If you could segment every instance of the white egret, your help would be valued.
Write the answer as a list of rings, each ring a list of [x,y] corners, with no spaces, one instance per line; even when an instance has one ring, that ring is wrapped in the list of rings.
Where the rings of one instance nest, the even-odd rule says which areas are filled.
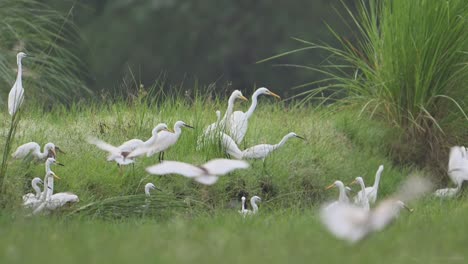
[[[15,82],[9,93],[8,102],[8,110],[10,115],[13,116],[18,110],[21,106],[23,102],[24,98],[24,91],[22,83],[22,59],[28,56],[23,52],[19,52],[17,55],[17,67],[18,65],[17,73],[17,77]]]
[[[51,168],[52,165],[57,165],[64,166],[64,165],[58,162],[57,162],[55,158],[47,158],[46,162],[45,163],[45,172],[46,172],[43,183],[44,187],[44,191],[41,194],[40,198],[41,202],[44,202],[48,193],[48,189],[47,180],[51,171],[52,171]],[[55,175],[54,173],[52,176]]]
[[[366,189],[363,178],[361,177],[356,177],[354,181],[350,184],[353,184],[358,183],[359,184],[361,188],[361,192],[358,193],[359,196],[360,194],[360,198],[356,204],[357,205],[362,208],[368,211],[370,208],[369,201],[366,194],[365,189]]]
[[[246,215],[248,210],[246,209],[245,204],[246,198],[247,197],[243,196],[241,198],[241,210],[237,211],[242,215],[244,216]]]
[[[403,201],[407,201],[414,200],[430,190],[431,184],[425,179],[417,177],[410,177],[404,184],[398,193],[392,197],[380,202],[376,208],[372,210],[367,210],[352,204],[340,203],[332,207],[325,205],[320,209],[320,216],[322,222],[330,232],[338,238],[345,240],[351,243],[355,243],[363,238],[373,232],[382,230],[397,218],[401,209],[406,208],[411,212],[412,210],[407,207]]]
[[[222,148],[226,153],[227,154],[235,158],[236,159],[241,159],[243,158],[243,154],[242,152],[232,138],[228,135],[222,132],[219,132],[221,143]]]
[[[152,131],[152,136],[146,141],[142,141],[138,139],[132,139],[125,142],[121,145],[117,147],[107,143],[103,141],[93,137],[88,137],[88,142],[109,153],[107,160],[116,162],[120,165],[127,165],[133,163],[135,157],[145,154],[148,147],[155,143],[158,136],[158,132],[162,130],[168,130],[167,125],[163,123],[159,123]]]
[[[375,204],[377,197],[380,179],[382,173],[384,169],[384,165],[380,165],[376,173],[375,178],[374,185],[370,187],[366,187],[365,189],[365,193],[370,204]],[[358,204],[362,204],[361,197],[362,197],[361,192],[360,190],[354,198],[354,202]]]
[[[218,181],[218,176],[224,175],[236,169],[244,169],[249,167],[248,163],[244,161],[224,159],[214,159],[202,165],[198,166],[193,165],[186,163],[174,161],[164,161],[159,164],[148,167],[146,171],[151,174],[163,175],[170,174],[179,174],[189,178],[192,178],[196,181],[205,185],[211,185]]]
[[[164,151],[165,151],[171,147],[172,145],[176,144],[182,132],[182,127],[185,127],[193,129],[193,127],[189,125],[182,121],[177,121],[174,126],[174,133],[167,131],[162,131],[158,132],[158,135],[156,140],[153,145],[149,146],[147,150],[146,149],[147,155],[148,157],[154,155],[154,154],[159,152],[160,153],[159,157],[159,161],[163,160],[164,158]]]
[[[450,152],[448,166],[448,174],[451,180],[456,184],[456,188],[449,188],[439,189],[435,191],[434,195],[440,197],[452,197],[459,193],[461,189],[463,181],[468,180],[468,158],[466,155],[466,149],[462,146],[455,146],[450,149]]]
[[[258,211],[258,207],[257,202],[261,202],[261,198],[258,196],[253,196],[250,200],[251,205],[252,209],[252,210],[245,209],[245,197],[243,197],[244,199],[242,214],[245,216],[248,215],[252,215],[257,213]]]
[[[328,204],[329,209],[330,208],[340,203],[349,203],[349,199],[347,195],[350,190],[352,190],[348,187],[345,187],[345,186],[342,181],[338,180],[337,179],[334,183],[326,187],[325,190],[328,190],[334,187],[337,187],[339,191],[339,196],[337,201],[332,202]]]
[[[211,138],[214,136],[214,132],[221,131],[225,131],[225,129],[226,123],[232,114],[233,112],[234,104],[236,99],[240,99],[246,101],[248,101],[248,99],[244,97],[240,91],[239,90],[235,90],[231,95],[228,100],[228,106],[226,110],[225,114],[222,119],[216,122],[209,125],[204,131],[203,140],[206,140]],[[202,142],[201,138],[199,141]]]
[[[306,139],[302,137],[293,132],[290,132],[282,138],[282,140],[277,144],[262,144],[250,147],[250,148],[245,149],[242,153],[242,158],[253,159],[261,159],[264,161],[267,156],[268,156],[274,151],[281,147],[291,138],[295,137],[304,140]]]
[[[203,132],[203,134],[198,137],[197,142],[197,151],[199,151],[204,145],[205,141],[209,140],[213,141],[215,133],[219,125],[221,118],[221,111],[217,110],[215,112],[217,118],[215,122],[211,124],[207,127],[205,129]]]
[[[265,87],[261,87],[254,92],[252,96],[252,103],[247,112],[235,111],[228,120],[228,128],[229,134],[237,144],[241,143],[247,131],[248,127],[248,120],[253,114],[256,108],[258,100],[258,96],[264,94],[273,96],[279,99],[282,98]]]
[[[160,189],[156,187],[153,183],[147,183],[145,186],[144,191],[145,189],[145,194],[148,198],[149,197],[151,196],[150,191],[151,190],[157,190],[161,191]]]
[[[35,204],[40,202],[41,190],[38,184],[43,184],[43,182],[41,178],[35,177],[31,182],[32,187],[35,192],[35,194],[33,193],[28,193],[24,195],[23,196],[23,206],[28,208],[33,207],[35,207]]]
[[[64,153],[59,147],[52,143],[48,143],[44,145],[44,150],[42,153],[40,150],[40,146],[38,143],[34,142],[28,142],[18,147],[12,155],[13,158],[18,159],[23,159],[31,155],[35,158],[40,161],[44,161],[48,158],[51,157],[56,158],[56,153],[59,152]]]

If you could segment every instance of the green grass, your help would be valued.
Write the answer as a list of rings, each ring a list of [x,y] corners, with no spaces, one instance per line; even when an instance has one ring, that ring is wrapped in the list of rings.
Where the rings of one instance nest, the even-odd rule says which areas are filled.
[[[157,163],[157,157],[139,159],[134,168],[126,167],[122,176],[115,164],[104,161],[107,155],[84,141],[89,134],[115,144],[134,137],[147,139],[153,126],[160,122],[166,122],[171,126],[176,120],[183,120],[195,126],[195,130],[185,129],[177,145],[166,153],[166,159],[196,163],[222,156],[213,146],[197,151],[196,142],[204,127],[215,121],[214,110],[227,108],[225,103],[170,98],[159,104],[145,104],[138,101],[95,105],[74,105],[68,108],[56,107],[50,112],[44,112],[31,105],[23,114],[13,143],[14,147],[29,141],[36,141],[42,144],[52,141],[68,153],[57,158],[66,166],[52,168],[63,179],[56,182],[55,191],[72,191],[80,196],[80,203],[58,214],[30,218],[21,208],[21,195],[31,190],[30,179],[44,176],[43,164],[9,160],[6,191],[2,198],[4,208],[0,213],[0,263],[44,262],[50,258],[68,263],[81,262],[165,262],[174,263],[199,262],[218,263],[223,260],[231,262],[249,261],[267,263],[316,261],[357,263],[375,260],[384,263],[402,263],[409,259],[417,263],[459,262],[465,257],[463,232],[458,229],[466,215],[466,199],[443,201],[428,199],[412,205],[417,209],[412,215],[404,213],[395,225],[353,247],[332,237],[318,221],[317,208],[323,201],[337,198],[337,190],[325,191],[324,187],[339,179],[347,184],[357,176],[363,176],[367,184],[373,184],[375,172],[380,164],[385,164],[379,195],[383,197],[390,195],[407,175],[418,169],[411,166],[396,166],[387,158],[388,143],[394,136],[395,128],[374,120],[358,118],[359,111],[333,107],[321,108],[301,107],[297,108],[266,98],[261,98],[259,107],[250,123],[245,145],[277,142],[288,132],[293,131],[307,138],[306,142],[293,139],[267,159],[267,173],[263,173],[261,161],[250,161],[252,167],[223,177],[213,186],[205,187],[180,176],[150,176],[144,170],[147,166]],[[244,220],[237,214],[241,195],[263,197],[258,216]],[[154,182],[164,193],[155,192],[150,208],[146,211],[141,208],[144,203],[143,187],[146,182]],[[426,173],[427,177],[440,181],[447,176]],[[235,109],[246,109],[249,104],[237,103]],[[9,122],[2,114],[3,124]],[[53,257],[46,257],[45,250]],[[6,129],[2,131],[4,141]]]

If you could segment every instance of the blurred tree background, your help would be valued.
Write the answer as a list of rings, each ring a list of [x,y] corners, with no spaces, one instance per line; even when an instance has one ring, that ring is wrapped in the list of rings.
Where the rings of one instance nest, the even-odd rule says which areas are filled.
[[[77,26],[82,37],[82,42],[76,51],[86,67],[88,79],[86,84],[92,91],[113,93],[119,88],[122,81],[131,71],[143,85],[151,85],[159,76],[163,75],[167,83],[189,89],[193,87],[195,81],[203,85],[214,83],[231,83],[234,89],[250,90],[255,86],[266,86],[286,97],[297,93],[288,88],[321,78],[318,74],[295,68],[276,67],[272,64],[296,64],[317,66],[325,59],[324,54],[317,50],[311,50],[299,53],[271,62],[256,64],[259,60],[304,46],[291,38],[298,37],[314,42],[333,42],[334,40],[326,26],[327,23],[345,35],[352,35],[335,9],[342,9],[342,3],[338,0],[297,0],[293,1],[271,0],[208,0],[198,1],[176,0],[85,0],[79,1],[63,0],[40,0],[44,3],[64,13],[71,13],[70,18]]]

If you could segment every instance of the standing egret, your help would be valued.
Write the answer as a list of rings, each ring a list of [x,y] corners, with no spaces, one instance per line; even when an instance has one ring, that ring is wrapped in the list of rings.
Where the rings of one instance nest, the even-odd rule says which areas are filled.
[[[243,154],[242,152],[232,138],[228,135],[222,132],[219,132],[221,142],[221,146],[222,148],[226,153],[227,154],[235,158],[236,159],[241,159],[243,158]]]
[[[349,187],[345,187],[345,186],[342,181],[338,180],[337,179],[334,183],[326,187],[325,190],[328,190],[334,187],[337,187],[339,191],[339,196],[337,201],[332,202],[328,204],[327,208],[330,208],[340,203],[345,203],[345,204],[349,203],[349,199],[347,195],[347,194],[350,189]]]
[[[367,210],[352,204],[339,203],[332,207],[326,205],[321,208],[320,213],[321,221],[330,232],[338,238],[349,242],[354,243],[360,240],[373,232],[382,230],[397,218],[401,209],[406,208],[410,213],[413,209],[409,209],[403,201],[408,201],[416,199],[430,190],[431,186],[430,182],[422,178],[414,177],[410,177],[404,184],[398,193],[392,197],[380,202],[376,208],[372,210]]]
[[[356,204],[360,207],[368,211],[370,208],[369,201],[366,194],[365,189],[366,189],[363,178],[361,177],[356,177],[354,181],[350,184],[353,184],[358,183],[359,184],[361,188],[361,192],[358,193],[359,196],[360,194],[360,198]]]
[[[256,108],[258,100],[258,96],[264,94],[273,96],[281,100],[281,97],[264,87],[258,89],[253,93],[252,98],[252,103],[247,112],[235,111],[228,120],[228,127],[230,136],[232,137],[237,144],[241,143],[247,131],[248,127],[248,120],[253,114]]]
[[[189,178],[192,178],[196,181],[205,185],[211,185],[218,181],[218,176],[224,175],[236,169],[244,169],[249,167],[248,163],[244,161],[224,159],[214,159],[202,165],[198,166],[193,165],[186,163],[174,161],[164,161],[159,164],[148,167],[146,171],[151,174],[163,175],[170,174],[179,174]]]
[[[51,171],[51,166],[54,165],[64,166],[64,165],[58,162],[57,162],[55,158],[47,158],[46,162],[45,163],[45,173],[46,171],[45,177],[43,183],[44,187],[44,191],[41,193],[41,197],[40,198],[41,202],[44,202],[48,193],[47,187],[48,189],[47,180]],[[54,173],[52,176],[55,175]]]
[[[164,158],[164,151],[165,151],[171,147],[172,145],[176,144],[182,132],[182,127],[185,127],[193,129],[193,127],[189,125],[182,121],[177,121],[174,126],[174,133],[173,133],[166,131],[160,131],[156,140],[153,145],[148,148],[147,153],[147,157],[151,156],[156,153],[160,153],[159,157],[159,161],[162,161]]]
[[[205,141],[209,140],[213,141],[214,138],[213,137],[219,125],[221,118],[221,111],[217,110],[215,112],[217,118],[216,122],[213,123],[206,127],[202,135],[199,136],[197,140],[197,150],[199,151],[203,146],[205,142]]]
[[[158,132],[162,130],[168,130],[167,125],[163,123],[159,123],[152,131],[152,136],[146,141],[142,141],[138,139],[132,139],[125,142],[121,145],[117,147],[107,143],[103,141],[93,137],[88,137],[88,142],[109,153],[107,160],[110,161],[114,161],[118,163],[118,165],[127,165],[133,163],[135,157],[145,154],[148,147],[155,143],[158,136]],[[129,155],[133,153],[133,156]]]
[[[225,114],[222,119],[218,122],[212,124],[207,127],[204,132],[204,137],[206,141],[207,136],[209,138],[213,136],[212,132],[220,131],[224,131],[225,129],[226,123],[232,114],[233,112],[234,104],[236,99],[240,99],[246,101],[248,101],[248,99],[244,97],[240,91],[239,90],[235,90],[231,95],[228,100],[228,106],[226,110]]]
[[[8,110],[10,115],[13,116],[18,110],[22,104],[24,99],[24,91],[22,83],[22,59],[28,56],[23,52],[19,52],[17,55],[17,63],[18,67],[17,72],[17,77],[15,82],[9,93],[8,102]]]
[[[451,180],[456,184],[456,188],[449,188],[439,189],[435,191],[434,195],[440,197],[452,197],[459,193],[461,189],[463,181],[468,180],[468,158],[466,155],[466,148],[458,146],[455,146],[450,149],[449,161],[448,164],[448,174]]]
[[[59,152],[64,153],[59,147],[54,144],[49,142],[45,145],[44,146],[44,150],[42,153],[40,150],[40,146],[38,143],[34,142],[30,142],[22,145],[18,147],[14,153],[12,155],[13,158],[18,159],[23,159],[31,155],[35,158],[40,161],[45,161],[48,157],[56,158],[56,153]]]
[[[239,213],[245,217],[245,214],[246,216],[248,210],[246,209],[245,204],[246,198],[247,197],[243,196],[241,198],[241,210],[238,211]]]
[[[282,140],[277,144],[271,145],[273,144],[262,144],[251,147],[246,149],[242,152],[242,156],[243,158],[252,159],[261,159],[264,161],[266,157],[272,153],[272,152],[281,147],[291,138],[295,137],[304,140],[306,139],[302,137],[293,132],[290,132],[282,138]]]
[[[376,173],[375,178],[374,185],[370,187],[366,187],[365,189],[365,193],[370,204],[375,204],[377,197],[380,179],[382,173],[384,169],[384,165],[380,165]],[[361,197],[362,197],[361,192],[360,190],[354,198],[354,202],[358,204],[362,204]]]
[[[257,213],[258,211],[258,207],[257,202],[261,202],[262,201],[260,197],[258,196],[253,196],[250,200],[251,205],[252,209],[252,210],[245,209],[245,197],[243,197],[244,199],[242,214],[245,216],[246,215],[252,215]]]
[[[39,202],[40,202],[41,190],[38,184],[43,184],[43,182],[40,178],[36,177],[31,181],[32,188],[34,189],[35,193],[36,194],[30,193],[26,193],[28,194],[23,195],[23,206],[28,208],[33,207],[35,207],[35,204]]]

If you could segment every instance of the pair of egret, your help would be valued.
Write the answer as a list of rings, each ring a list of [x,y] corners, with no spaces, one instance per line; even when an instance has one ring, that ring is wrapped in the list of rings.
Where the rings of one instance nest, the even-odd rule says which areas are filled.
[[[252,215],[257,213],[258,211],[258,207],[257,202],[261,202],[262,201],[260,197],[258,196],[253,196],[250,200],[252,210],[250,210],[246,209],[245,203],[246,201],[246,197],[242,196],[241,201],[242,205],[241,206],[241,210],[238,211],[239,213],[245,217],[247,215]]]
[[[13,158],[18,159],[23,159],[31,155],[36,159],[40,161],[45,161],[48,157],[56,158],[57,154],[57,152],[60,152],[65,154],[60,148],[53,143],[50,142],[44,145],[43,152],[41,152],[39,143],[33,142],[28,142],[18,147],[12,155]]]
[[[116,162],[120,165],[126,165],[134,163],[136,157],[139,157],[145,155],[149,157],[156,153],[160,153],[159,159],[162,160],[164,156],[164,152],[177,142],[182,132],[182,127],[194,128],[182,121],[177,121],[174,126],[174,131],[176,132],[171,131],[165,123],[161,123],[154,127],[152,131],[152,135],[149,139],[145,141],[138,139],[132,139],[125,142],[119,146],[114,146],[96,138],[92,137],[88,137],[88,142],[109,153],[107,160]]]
[[[380,165],[376,173],[375,178],[374,185],[369,187],[365,187],[364,181],[362,177],[356,177],[352,184],[358,183],[360,185],[361,189],[353,199],[355,204],[359,206],[368,211],[370,208],[370,204],[375,204],[377,197],[380,180],[384,167],[383,165]],[[326,190],[336,187],[339,189],[339,196],[338,200],[334,202],[329,204],[328,206],[334,206],[340,203],[347,204],[351,201],[349,201],[347,188],[350,189],[344,185],[342,181],[337,180],[331,185],[326,188]]]
[[[455,146],[450,149],[450,152],[448,166],[448,174],[451,180],[456,184],[456,188],[449,188],[439,189],[435,191],[434,195],[438,197],[452,197],[458,194],[461,190],[462,185],[463,181],[468,180],[468,154],[466,148],[462,146]]]
[[[211,185],[217,182],[219,177],[237,169],[245,169],[249,167],[248,163],[244,161],[225,159],[213,159],[202,165],[198,166],[182,162],[174,161],[164,161],[159,164],[148,167],[146,171],[151,174],[161,175],[174,174],[179,174],[188,178],[191,178],[196,181],[202,184],[207,185]]]
[[[396,219],[403,208],[411,212],[414,211],[407,207],[403,201],[407,202],[416,199],[420,197],[431,189],[431,183],[424,179],[419,177],[410,177],[393,196],[382,201],[373,210],[366,210],[365,208],[348,203],[338,203],[333,206],[326,204],[320,209],[320,217],[322,222],[329,231],[338,238],[345,240],[351,243],[355,243],[370,234],[382,230]]]
[[[46,174],[43,182],[40,178],[34,178],[32,181],[32,186],[36,193],[30,193],[23,195],[23,206],[27,208],[33,209],[33,214],[39,213],[45,210],[48,211],[52,211],[62,207],[67,204],[72,203],[78,202],[79,200],[78,196],[74,194],[69,192],[53,193],[54,189],[54,178],[60,179],[51,169],[51,165],[59,165],[63,166],[63,164],[59,163],[53,158],[48,158],[45,163]],[[38,183],[42,183],[45,189],[41,192]]]
[[[17,67],[18,65],[17,73],[17,77],[15,82],[9,93],[8,102],[8,111],[11,116],[14,116],[17,112],[21,106],[24,100],[24,89],[22,83],[22,59],[28,56],[24,52],[20,52],[18,53],[17,54]]]

